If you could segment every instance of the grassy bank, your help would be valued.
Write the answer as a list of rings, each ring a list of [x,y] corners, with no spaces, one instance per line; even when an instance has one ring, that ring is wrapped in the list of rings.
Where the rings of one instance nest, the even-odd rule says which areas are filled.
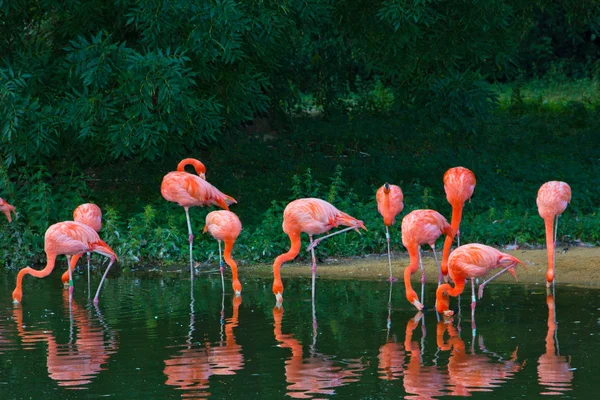
[[[472,202],[466,205],[461,231],[463,241],[500,245],[508,243],[535,244],[544,242],[543,223],[537,213],[535,198],[540,185],[549,180],[564,180],[572,186],[573,198],[559,225],[559,238],[564,241],[580,240],[594,243],[600,240],[600,149],[597,144],[600,130],[599,113],[594,103],[568,98],[566,94],[578,92],[570,86],[562,97],[554,91],[551,96],[533,86],[520,88],[520,96],[515,96],[509,86],[501,89],[502,105],[487,122],[473,122],[469,135],[460,130],[442,129],[439,121],[425,119],[413,112],[391,111],[377,113],[360,111],[328,116],[301,115],[292,118],[283,126],[271,126],[266,129],[248,129],[224,135],[210,147],[180,157],[196,157],[206,164],[208,181],[239,201],[231,209],[241,217],[244,228],[235,250],[239,258],[249,261],[269,262],[289,245],[281,229],[283,207],[291,199],[309,196],[321,197],[365,222],[369,231],[361,236],[354,233],[338,236],[318,247],[320,256],[344,256],[385,252],[385,240],[381,219],[376,211],[374,192],[386,181],[400,185],[405,195],[405,209],[400,218],[412,209],[433,208],[450,218],[450,207],[443,192],[442,176],[448,168],[459,165],[470,168],[478,179]],[[0,223],[0,260],[5,267],[21,267],[29,263],[43,262],[43,233],[51,223],[68,219],[77,204],[88,200],[99,204],[104,212],[104,225],[101,235],[116,251],[125,267],[185,262],[187,255],[187,232],[183,208],[162,199],[159,189],[162,176],[176,168],[178,157],[147,163],[126,162],[81,170],[70,165],[68,160],[57,160],[55,165],[39,169],[37,179],[24,179],[25,171],[1,171],[2,197],[17,206],[20,216],[13,224]],[[190,211],[196,236],[195,259],[203,262],[218,257],[217,242],[201,234],[207,210],[197,208]],[[394,250],[402,250],[398,221],[391,233]]]

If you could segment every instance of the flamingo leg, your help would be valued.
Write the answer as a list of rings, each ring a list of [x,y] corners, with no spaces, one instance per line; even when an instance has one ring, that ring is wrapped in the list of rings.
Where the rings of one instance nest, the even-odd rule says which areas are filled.
[[[88,265],[87,263],[88,281],[88,300],[91,296],[91,287],[90,268],[90,252],[87,252],[87,257]]]
[[[472,332],[473,338],[475,337],[476,333],[475,312],[476,305],[475,288],[475,279],[471,277],[472,295],[471,311],[472,323]]]
[[[189,215],[189,209],[188,207],[184,207],[184,208],[186,215],[187,222],[189,235],[190,257],[190,275],[192,280],[194,279],[193,264],[193,253],[192,255],[193,247],[193,241],[194,237],[192,232],[191,221]]]
[[[483,295],[483,290],[486,284],[493,280],[494,279],[508,270],[515,267],[514,265],[507,267],[502,270],[494,275],[490,278],[485,281],[481,284],[479,285],[478,292],[478,298],[481,299]]]
[[[558,223],[559,215],[557,215],[556,218],[556,222],[554,230],[554,250],[553,257],[554,261],[553,263],[555,270],[556,268],[556,249],[557,239],[558,227]],[[553,290],[554,288],[555,280],[555,276],[552,283],[553,285]]]
[[[307,251],[312,249],[317,246],[320,242],[329,237],[334,236],[352,229],[358,229],[355,227],[348,227],[343,229],[342,229],[333,233],[323,236],[315,240],[308,246]]]
[[[389,229],[387,225],[386,226],[386,237],[387,245],[388,257],[389,265],[390,275],[388,280],[391,282],[395,282],[399,279],[393,277],[392,270],[391,254],[390,245],[390,238]]]
[[[440,286],[443,278],[443,273],[442,275],[441,267],[438,261],[437,255],[434,246],[431,246],[433,252],[436,265],[438,269],[438,286]]]
[[[390,283],[390,288],[388,302],[388,309],[387,328],[387,341],[389,341],[389,337],[391,326],[391,320],[392,300],[392,292],[393,286],[391,281]]]
[[[316,279],[316,267],[317,269],[316,263],[316,259],[314,251],[314,247],[312,247],[313,243],[313,236],[309,235],[311,251],[312,261],[312,299],[314,304],[315,293]]]
[[[311,353],[313,356],[316,351],[316,344],[318,332],[318,327],[316,315],[316,309],[315,304],[314,297],[313,295],[312,305],[313,335],[313,341],[311,347]]]
[[[218,240],[219,249],[220,271],[221,276],[223,293],[225,292],[224,285],[224,272],[222,256],[221,243],[221,242],[222,241]]]
[[[71,304],[73,289],[74,291],[74,285],[72,276],[71,265],[71,257],[70,255],[66,255],[67,261],[67,269],[69,273],[69,301]]]
[[[425,272],[422,260],[421,251],[420,245],[419,247],[419,259],[420,267],[422,272],[421,283],[421,303],[424,303],[424,298],[425,280]]]
[[[97,304],[99,300],[99,294],[104,281],[106,277],[108,272],[113,264],[115,260],[115,258],[113,257],[111,257],[110,262],[102,277],[95,296],[92,303]]]

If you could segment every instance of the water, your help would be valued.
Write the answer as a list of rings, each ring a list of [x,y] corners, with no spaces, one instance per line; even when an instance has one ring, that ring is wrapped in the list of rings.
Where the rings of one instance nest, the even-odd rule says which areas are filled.
[[[594,399],[600,386],[592,369],[600,352],[600,290],[556,286],[556,298],[546,296],[545,288],[537,286],[490,284],[477,308],[475,337],[471,328],[469,295],[463,296],[462,314],[449,323],[437,322],[434,310],[419,314],[404,300],[402,285],[395,284],[391,304],[388,308],[389,283],[383,282],[318,280],[315,308],[310,300],[310,279],[287,278],[284,307],[275,309],[270,280],[245,279],[242,299],[233,299],[229,280],[223,297],[219,276],[200,275],[194,282],[193,299],[187,274],[169,276],[129,275],[107,280],[97,309],[88,300],[86,275],[76,275],[74,299],[70,306],[58,272],[43,280],[26,277],[22,307],[13,308],[10,297],[16,275],[5,273],[0,279],[0,399],[93,399],[103,397],[123,399],[222,398],[433,398],[463,396],[504,398],[557,396]],[[435,287],[427,286],[425,304],[432,305]]]

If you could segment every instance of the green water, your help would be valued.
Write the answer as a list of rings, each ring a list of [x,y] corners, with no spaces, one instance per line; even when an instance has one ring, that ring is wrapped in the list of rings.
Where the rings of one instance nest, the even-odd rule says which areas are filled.
[[[13,309],[10,296],[15,280],[14,274],[4,274],[0,280],[0,399],[87,399],[105,397],[120,399],[218,398],[423,398],[471,395],[475,398],[534,398],[552,394],[576,398],[596,398],[600,383],[593,371],[600,353],[600,290],[557,286],[555,298],[547,297],[544,287],[534,286],[490,284],[476,310],[476,337],[472,337],[469,295],[462,297],[462,315],[447,324],[438,321],[432,309],[421,316],[404,300],[402,285],[395,284],[391,304],[388,308],[389,283],[318,279],[314,310],[310,295],[310,279],[285,279],[285,301],[282,309],[274,308],[275,300],[270,290],[271,280],[245,279],[242,300],[234,301],[229,281],[222,297],[220,276],[199,275],[195,280],[192,299],[188,275],[160,276],[123,276],[107,280],[97,309],[88,300],[86,276],[76,275],[74,297],[71,307],[60,282],[59,271],[44,280],[25,278],[23,304]],[[427,286],[425,304],[432,305],[435,286]],[[552,304],[556,306],[557,331],[553,328]],[[92,285],[99,283],[94,275]]]

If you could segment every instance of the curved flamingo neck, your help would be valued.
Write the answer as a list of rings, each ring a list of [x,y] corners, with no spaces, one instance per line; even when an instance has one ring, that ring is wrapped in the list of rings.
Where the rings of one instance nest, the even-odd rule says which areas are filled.
[[[225,261],[230,267],[232,271],[232,276],[235,287],[238,283],[241,291],[241,284],[239,284],[238,271],[236,262],[232,259],[231,254],[234,244],[234,240],[224,240],[224,257]]]
[[[192,165],[198,175],[202,175],[206,173],[206,169],[203,163],[193,158],[187,158],[185,159],[184,159],[178,164],[177,169],[178,172],[185,172],[185,166],[188,165]]]
[[[296,232],[288,234],[291,242],[291,247],[289,251],[278,256],[275,260],[273,266],[274,284],[274,293],[276,284],[281,288],[281,291],[283,291],[283,285],[281,279],[280,270],[283,263],[287,262],[292,260],[299,254],[301,246],[300,233]]]
[[[383,209],[384,225],[389,226],[393,225],[392,224],[392,220],[393,220],[390,216],[390,210],[389,212],[390,202],[390,194],[389,189],[386,193],[384,190],[383,203]]]
[[[22,298],[22,281],[25,275],[31,275],[37,278],[43,278],[49,275],[52,271],[55,265],[56,254],[47,254],[47,263],[46,267],[42,270],[36,270],[32,268],[26,267],[20,270],[17,276],[16,288],[13,292],[13,299],[21,302]]]
[[[546,239],[548,262],[548,267],[546,275],[546,279],[549,284],[554,280],[555,270],[554,260],[555,245],[554,240],[554,217],[544,218],[545,227],[546,235]]]
[[[460,224],[462,218],[463,204],[452,204],[452,214],[451,225],[455,234],[453,235],[447,235],[444,244],[442,258],[441,270],[443,275],[448,275],[448,261],[451,248],[456,233],[458,232]]]
[[[407,248],[409,255],[410,263],[408,267],[404,271],[404,281],[406,293],[406,297],[409,302],[412,303],[416,300],[418,301],[418,297],[416,293],[413,289],[411,283],[411,275],[417,271],[419,267],[419,246],[416,244],[409,244]]]

